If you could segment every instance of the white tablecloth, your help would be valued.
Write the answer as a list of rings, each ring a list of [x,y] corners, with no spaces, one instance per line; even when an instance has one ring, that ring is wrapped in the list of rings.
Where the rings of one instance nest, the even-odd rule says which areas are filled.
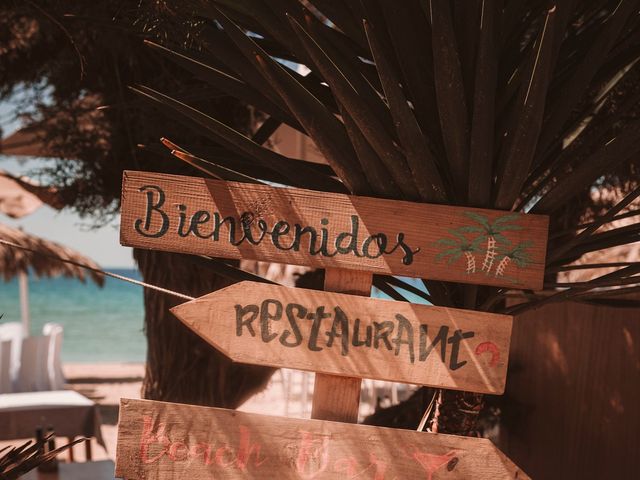
[[[0,394],[0,440],[7,440],[29,438],[34,437],[36,428],[41,427],[45,429],[52,426],[57,436],[64,437],[71,437],[84,436],[89,438],[95,437],[100,444],[104,446],[100,428],[101,423],[98,409],[95,403],[86,397],[72,390]]]

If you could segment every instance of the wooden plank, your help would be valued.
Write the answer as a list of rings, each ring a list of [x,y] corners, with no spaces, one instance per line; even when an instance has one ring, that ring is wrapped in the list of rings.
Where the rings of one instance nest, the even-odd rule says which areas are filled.
[[[243,258],[324,268],[338,268],[476,284],[535,289],[542,287],[549,218],[542,216],[361,197],[297,189],[219,181],[193,177],[126,171],[124,175],[122,197],[121,243],[128,246],[230,258]]]
[[[348,423],[357,423],[358,418],[362,379],[353,377],[342,377],[334,375],[320,373],[316,373],[314,384],[314,392],[312,402],[311,418],[315,419],[324,420],[336,421]]]
[[[238,362],[313,371],[335,375],[363,377],[483,393],[503,393],[505,381],[512,321],[510,316],[416,304],[251,282],[241,282],[175,307],[171,311],[189,327],[212,345]]]
[[[358,417],[361,388],[361,378],[355,377],[341,377],[317,372],[315,379],[311,417],[315,419],[357,423]],[[372,274],[365,272],[361,272],[338,269],[325,269],[324,286],[325,291],[345,293],[367,297],[371,295]]]
[[[511,410],[504,410],[504,415],[516,413],[517,405],[526,405],[526,410],[510,419],[509,426],[499,437],[504,449],[537,479],[617,479],[638,478],[640,465],[640,444],[640,310],[632,307],[625,308],[566,301],[553,303],[517,316],[514,320],[511,359],[519,366],[510,373],[506,391]],[[609,298],[601,297],[603,301],[617,299],[640,300],[640,295],[616,295],[614,290]]]
[[[487,439],[454,436],[316,420],[306,420],[267,416],[214,408],[140,400],[121,399],[116,462],[116,477],[130,480],[215,479],[320,479],[327,480],[458,479],[524,479],[529,478]]]

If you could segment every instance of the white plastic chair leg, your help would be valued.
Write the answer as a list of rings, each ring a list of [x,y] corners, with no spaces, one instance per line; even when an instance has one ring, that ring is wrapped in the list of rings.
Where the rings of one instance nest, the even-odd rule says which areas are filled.
[[[49,338],[49,349],[47,359],[47,368],[49,383],[49,388],[52,390],[60,390],[65,388],[65,380],[61,360],[61,353],[63,333],[63,327],[56,323],[48,323],[43,326],[43,334]]]
[[[11,366],[12,366],[11,357],[12,342],[9,340],[0,341],[0,394],[5,393],[11,393],[13,389],[12,389]]]

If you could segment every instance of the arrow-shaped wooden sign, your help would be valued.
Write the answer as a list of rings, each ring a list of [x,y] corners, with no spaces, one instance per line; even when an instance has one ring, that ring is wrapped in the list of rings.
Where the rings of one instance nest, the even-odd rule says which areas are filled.
[[[142,400],[121,399],[115,477],[131,480],[276,479],[371,480],[418,479],[436,480],[477,479],[525,479],[530,478],[487,439],[446,435],[315,420],[303,420],[243,413],[229,410]]]
[[[512,323],[510,316],[376,299],[344,294],[278,286],[252,282],[241,282],[172,308],[172,312],[202,338],[237,362],[291,368],[345,376],[378,379],[483,393],[499,394],[504,391]]]
[[[201,178],[129,171],[124,173],[122,197],[121,243],[128,246],[230,258],[243,258],[324,268],[337,268],[475,284],[534,289],[542,288],[548,228],[548,217],[499,211],[352,196],[307,190],[211,180]]]

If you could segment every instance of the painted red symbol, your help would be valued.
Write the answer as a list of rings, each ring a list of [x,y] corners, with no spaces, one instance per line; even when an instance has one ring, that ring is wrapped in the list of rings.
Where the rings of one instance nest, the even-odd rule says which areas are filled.
[[[492,342],[483,342],[478,345],[475,350],[476,355],[482,354],[486,352],[491,352],[491,359],[489,363],[490,367],[495,367],[500,360],[500,353],[498,347]]]
[[[411,451],[409,456],[415,460],[424,470],[426,474],[426,480],[432,480],[433,474],[439,469],[450,462],[455,457],[458,452],[454,450],[450,451],[443,455],[436,455],[418,450],[415,446],[411,446],[412,451]],[[456,461],[453,466],[458,462]]]

